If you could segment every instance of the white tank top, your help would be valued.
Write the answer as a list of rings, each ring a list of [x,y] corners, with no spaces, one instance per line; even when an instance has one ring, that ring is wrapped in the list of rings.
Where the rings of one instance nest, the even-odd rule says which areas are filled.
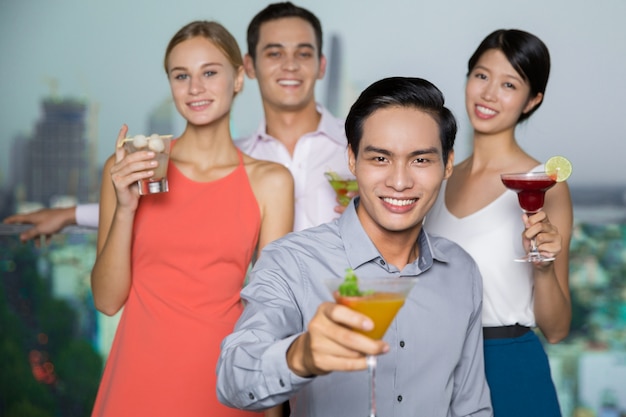
[[[515,192],[508,190],[484,208],[463,218],[458,218],[449,212],[445,204],[445,192],[447,181],[443,182],[437,201],[425,219],[425,226],[428,231],[456,242],[472,256],[478,265],[483,279],[483,309],[482,320],[485,327],[512,325],[518,323],[525,326],[534,327],[535,323],[533,308],[533,289],[532,266],[527,263],[516,262],[512,259],[522,256],[525,252],[522,243],[521,235],[524,229],[521,209]]]

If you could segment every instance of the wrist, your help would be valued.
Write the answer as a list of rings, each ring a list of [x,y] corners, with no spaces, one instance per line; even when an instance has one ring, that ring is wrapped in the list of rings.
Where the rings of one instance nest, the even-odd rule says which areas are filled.
[[[118,205],[115,210],[114,215],[114,219],[117,219],[117,221],[128,222],[134,222],[135,210],[130,208],[126,206],[122,206]]]
[[[308,378],[314,376],[313,373],[308,370],[305,364],[303,351],[304,341],[303,339],[306,337],[306,333],[303,333],[294,340],[287,350],[286,354],[287,360],[287,364],[290,370],[295,374],[300,377],[304,378]]]
[[[556,277],[554,263],[552,260],[547,262],[543,262],[534,264],[534,278],[549,277]]]
[[[69,207],[64,209],[65,210],[64,217],[64,226],[76,225],[76,208],[74,207]]]

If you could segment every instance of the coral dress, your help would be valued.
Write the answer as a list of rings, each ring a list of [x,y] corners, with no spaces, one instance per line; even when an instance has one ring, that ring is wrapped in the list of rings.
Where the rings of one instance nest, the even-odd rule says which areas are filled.
[[[259,416],[259,414],[229,408],[218,403],[216,392],[216,366],[222,339],[231,332],[242,310],[240,293],[258,238],[260,226],[260,210],[252,190],[240,153],[238,167],[224,178],[211,182],[195,182],[187,178],[170,162],[168,169],[169,192],[141,197],[134,224],[132,248],[132,286],[119,323],[98,392],[92,416],[125,417]]]

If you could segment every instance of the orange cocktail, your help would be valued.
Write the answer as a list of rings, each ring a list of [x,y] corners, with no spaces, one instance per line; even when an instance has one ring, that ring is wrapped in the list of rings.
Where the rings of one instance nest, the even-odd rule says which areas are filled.
[[[395,316],[404,303],[406,295],[402,293],[377,292],[369,295],[359,296],[340,296],[337,291],[334,296],[337,303],[368,316],[374,323],[374,328],[370,331],[354,330],[373,339],[381,339],[384,335]]]
[[[354,331],[376,340],[382,339],[394,318],[403,305],[409,293],[416,282],[417,278],[391,276],[380,278],[358,279],[354,271],[348,267],[344,278],[327,279],[325,283],[337,303],[369,317],[374,322],[374,328],[370,331],[364,331],[360,329],[353,329]],[[370,417],[376,417],[375,377],[377,360],[375,355],[367,355],[367,361],[369,388]]]

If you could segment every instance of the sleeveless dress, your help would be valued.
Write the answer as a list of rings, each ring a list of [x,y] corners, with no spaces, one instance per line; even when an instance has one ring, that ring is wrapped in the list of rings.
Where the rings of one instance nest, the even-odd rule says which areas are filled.
[[[104,371],[92,415],[113,417],[140,416],[160,417],[257,416],[261,414],[228,408],[218,402],[216,392],[216,366],[222,339],[231,332],[243,309],[240,293],[258,238],[260,226],[260,211],[239,152],[239,165],[226,177],[210,182],[195,182],[185,177],[171,161],[168,167],[169,192],[141,197],[134,223],[132,249],[132,286],[124,308]]]
[[[522,212],[515,192],[508,190],[492,202],[476,212],[460,219],[449,212],[445,203],[446,182],[444,180],[438,198],[426,218],[425,227],[428,231],[456,242],[472,256],[478,265],[483,279],[483,327],[494,327],[518,324],[529,327],[535,327],[532,268],[531,264],[514,262],[513,259],[524,254],[521,236],[523,231]],[[516,338],[494,339],[484,339],[485,368],[495,417],[560,417],[561,413],[546,354],[537,335],[532,331]]]

